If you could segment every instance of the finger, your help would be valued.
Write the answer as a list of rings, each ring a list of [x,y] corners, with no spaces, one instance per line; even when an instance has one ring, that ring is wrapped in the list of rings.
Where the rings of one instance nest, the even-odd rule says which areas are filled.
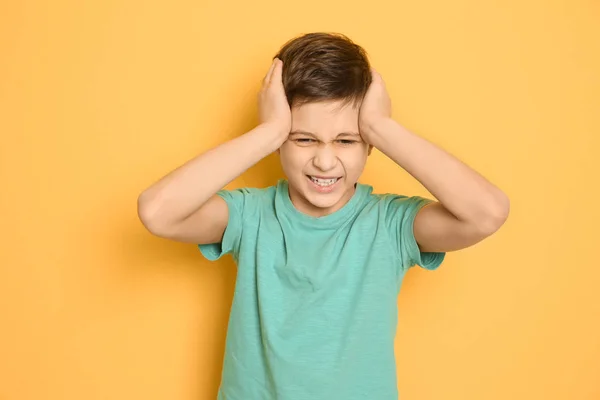
[[[274,59],[263,81],[263,82],[265,85],[269,83],[271,78],[272,73],[276,64],[277,59]]]
[[[269,82],[269,83],[282,82],[282,69],[283,63],[280,59],[276,59],[276,63],[271,75]]]
[[[378,82],[378,84],[386,86],[385,85],[385,81],[384,81],[382,76],[380,73],[373,69],[373,79]]]
[[[282,69],[281,68],[282,61],[280,59],[276,58],[274,61],[273,67],[270,73],[268,83],[270,84],[274,81],[274,77],[278,70]]]
[[[374,69],[376,68],[371,68],[372,79],[373,77],[374,81],[375,79],[379,79],[380,78],[380,74]]]

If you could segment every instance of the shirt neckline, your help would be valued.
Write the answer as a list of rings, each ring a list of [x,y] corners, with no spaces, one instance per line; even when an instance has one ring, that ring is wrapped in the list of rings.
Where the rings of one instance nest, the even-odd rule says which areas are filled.
[[[372,190],[371,186],[363,184],[357,182],[354,193],[350,199],[339,209],[332,213],[324,216],[318,217],[311,216],[300,211],[293,205],[289,193],[289,186],[288,181],[284,179],[280,179],[277,184],[278,201],[290,216],[306,225],[316,228],[331,228],[336,226],[345,221],[357,210],[357,206],[362,203],[364,199]]]

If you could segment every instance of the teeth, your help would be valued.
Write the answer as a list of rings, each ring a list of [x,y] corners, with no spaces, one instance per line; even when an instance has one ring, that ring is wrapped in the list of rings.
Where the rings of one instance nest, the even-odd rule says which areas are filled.
[[[316,178],[311,176],[310,179],[315,183],[320,186],[327,186],[331,185],[337,181],[337,178],[327,179],[322,179]]]

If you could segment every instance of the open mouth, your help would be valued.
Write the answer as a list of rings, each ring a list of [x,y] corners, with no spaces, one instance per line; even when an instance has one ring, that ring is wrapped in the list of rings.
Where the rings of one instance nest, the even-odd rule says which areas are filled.
[[[325,188],[334,185],[341,177],[324,178],[312,176],[310,175],[305,175],[316,185]]]

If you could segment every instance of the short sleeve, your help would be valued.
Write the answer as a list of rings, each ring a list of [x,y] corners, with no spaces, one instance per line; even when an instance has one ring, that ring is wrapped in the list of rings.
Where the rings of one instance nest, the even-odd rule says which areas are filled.
[[[219,260],[223,255],[230,254],[237,260],[242,233],[245,204],[248,193],[248,189],[238,189],[234,190],[220,190],[217,195],[224,199],[228,207],[228,222],[221,242],[208,244],[198,244],[198,248],[205,258],[211,261]]]
[[[416,241],[414,234],[414,224],[415,218],[419,210],[434,201],[418,196],[414,196],[410,197],[397,195],[389,195],[386,200],[385,217],[386,225],[399,259],[404,270],[416,265],[429,270],[435,270],[440,266],[445,257],[445,253],[441,252],[421,252]]]

